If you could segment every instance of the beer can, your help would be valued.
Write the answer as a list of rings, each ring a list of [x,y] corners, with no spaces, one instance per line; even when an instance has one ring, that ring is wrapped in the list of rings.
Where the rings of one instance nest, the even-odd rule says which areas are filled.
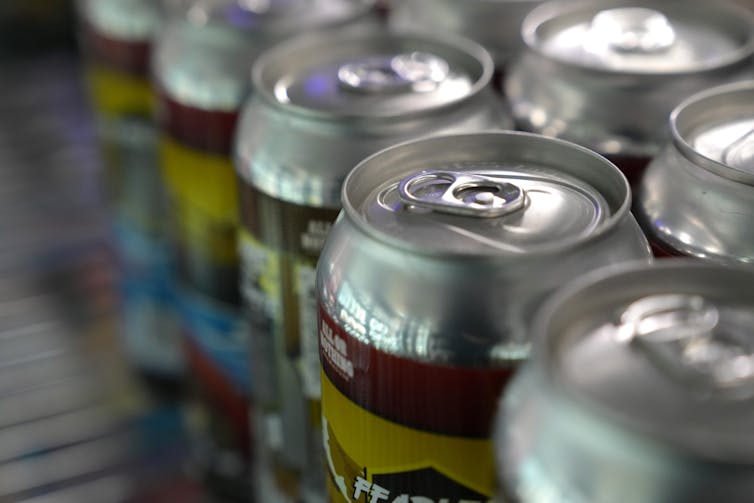
[[[153,97],[149,76],[149,62],[153,39],[162,24],[162,3],[151,0],[81,0],[77,3],[80,29],[80,37],[90,98],[95,114],[103,166],[103,178],[113,242],[116,254],[121,314],[120,325],[126,354],[135,367],[151,377],[175,379],[181,376],[183,368],[173,288],[173,265],[165,238],[166,228],[164,224],[165,197],[157,159],[156,133],[152,116]]]
[[[637,205],[637,215],[650,238],[658,255],[680,255],[727,263],[754,263],[754,232],[750,226],[754,213],[754,80],[713,88],[694,95],[679,105],[670,116],[670,129],[672,137],[663,150],[651,163],[641,183]]]
[[[633,260],[650,261],[649,246],[629,211],[630,191],[626,178],[607,159],[574,144],[528,133],[489,132],[433,137],[398,145],[367,158],[350,173],[343,186],[343,210],[329,235],[318,264],[317,293],[322,374],[322,427],[328,473],[329,501],[489,501],[495,490],[491,429],[498,396],[519,363],[527,357],[530,345],[529,326],[536,308],[559,285],[598,266]]]
[[[254,66],[254,94],[243,111],[236,143],[236,160],[241,183],[241,216],[243,225],[240,240],[242,290],[252,326],[252,353],[259,421],[269,430],[264,436],[277,478],[294,494],[303,491],[323,499],[324,485],[323,469],[314,469],[321,461],[319,361],[314,283],[316,262],[328,231],[339,210],[341,185],[348,172],[363,158],[394,143],[434,133],[491,129],[509,126],[511,122],[490,84],[493,62],[483,47],[467,40],[391,33],[385,30],[343,30],[303,37],[277,47],[265,54]]]
[[[527,46],[525,54],[512,68],[505,88],[516,119],[522,129],[573,141],[601,153],[614,161],[635,185],[649,161],[659,150],[666,139],[666,120],[673,108],[687,96],[712,86],[746,78],[751,75],[751,56],[754,49],[754,16],[740,7],[723,2],[709,2],[702,0],[589,0],[576,2],[551,2],[540,6],[530,13],[524,21],[521,34]]]
[[[460,2],[453,0],[404,0],[397,3],[390,12],[389,24],[397,29],[425,30],[437,33],[450,33],[470,38],[481,44],[490,51],[495,62],[496,70],[494,81],[498,89],[502,88],[506,68],[510,61],[525,48],[520,36],[522,20],[533,8],[540,4],[543,0],[475,0]]]
[[[157,92],[161,166],[170,201],[169,215],[177,257],[179,278],[184,287],[180,294],[189,350],[189,368],[200,394],[191,416],[204,453],[202,470],[217,494],[241,500],[250,496],[250,447],[245,439],[249,437],[248,343],[236,328],[244,322],[239,313],[237,230],[239,209],[236,176],[231,157],[232,143],[240,108],[249,91],[251,64],[264,49],[298,32],[372,21],[371,1],[317,0],[254,2],[242,0],[190,1],[167,24],[158,41],[152,68]],[[231,372],[229,361],[246,364],[246,372]],[[212,350],[219,341],[223,344],[223,359]],[[215,407],[212,398],[228,400],[229,405]]]
[[[510,385],[502,401],[496,425],[496,452],[505,501],[521,503],[568,501],[588,503],[724,502],[743,503],[754,499],[754,410],[752,403],[754,376],[754,271],[750,267],[722,265],[681,259],[658,262],[654,268],[635,264],[602,270],[567,287],[542,311],[533,329],[534,348],[530,359]]]

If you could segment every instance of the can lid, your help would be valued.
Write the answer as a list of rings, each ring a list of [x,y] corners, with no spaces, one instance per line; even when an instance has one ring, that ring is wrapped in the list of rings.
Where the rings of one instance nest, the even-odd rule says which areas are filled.
[[[98,31],[113,39],[137,42],[149,41],[159,28],[161,21],[161,2],[154,0],[78,0],[78,10],[83,19]]]
[[[606,71],[636,74],[666,74],[694,72],[726,66],[741,61],[752,53],[754,38],[752,34],[752,16],[743,10],[726,4],[712,3],[705,0],[669,0],[661,3],[651,0],[588,0],[579,2],[551,2],[538,7],[527,16],[522,27],[522,36],[529,47],[542,53],[548,57],[568,64]]]
[[[404,116],[445,106],[469,97],[488,84],[492,74],[493,64],[490,56],[482,47],[470,41],[444,37],[440,39],[427,35],[398,34],[380,30],[371,30],[358,33],[345,31],[300,38],[276,48],[264,55],[255,66],[253,76],[256,90],[275,106],[284,106],[286,110],[319,117],[365,117],[370,118]]]
[[[431,255],[515,255],[562,250],[602,233],[627,213],[630,196],[626,180],[611,163],[594,153],[570,143],[525,133],[505,132],[489,132],[476,134],[440,136],[405,143],[382,151],[365,160],[352,171],[343,186],[343,201],[346,212],[365,231],[400,248]]]
[[[371,14],[373,0],[186,0],[181,9],[175,9],[168,26],[159,40],[153,65],[156,78],[166,92],[186,105],[213,110],[234,110],[239,108],[250,86],[248,74],[254,60],[268,47],[301,31],[338,26]]]
[[[628,267],[601,271],[558,294],[552,301],[534,332],[539,338],[533,356],[549,374],[554,386],[562,386],[586,406],[633,430],[672,445],[693,456],[733,462],[754,462],[754,301],[754,270],[746,267],[726,267],[685,260],[671,261],[653,267],[632,265]]]
[[[754,186],[754,82],[744,82],[712,88],[689,98],[677,107],[671,115],[671,128],[676,146],[692,162],[724,177]]]

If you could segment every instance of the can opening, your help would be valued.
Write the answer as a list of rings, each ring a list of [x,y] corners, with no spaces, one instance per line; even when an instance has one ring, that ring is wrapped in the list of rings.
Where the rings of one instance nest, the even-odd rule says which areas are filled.
[[[486,218],[503,216],[523,208],[527,200],[525,191],[515,184],[492,177],[461,172],[445,171],[424,171],[405,178],[399,185],[399,193],[402,201],[410,205],[446,213]]]
[[[651,54],[665,51],[672,47],[675,42],[676,36],[675,31],[667,17],[660,12],[649,8],[628,7],[603,10],[594,16],[591,23],[587,39],[588,50],[599,53],[609,51],[622,53]]]
[[[427,92],[435,90],[440,84],[448,78],[450,71],[448,63],[440,57],[425,52],[413,52],[394,55],[386,55],[372,56],[342,65],[338,71],[338,80],[341,86],[348,90],[369,93],[405,92]]]

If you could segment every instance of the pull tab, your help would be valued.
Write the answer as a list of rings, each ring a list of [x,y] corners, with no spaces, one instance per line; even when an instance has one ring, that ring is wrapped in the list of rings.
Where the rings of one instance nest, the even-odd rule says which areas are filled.
[[[719,310],[702,297],[682,295],[660,295],[643,298],[630,305],[623,313],[616,337],[619,342],[631,344],[641,351],[661,369],[686,382],[715,393],[740,397],[754,395],[754,337],[750,334],[751,326],[743,330],[722,326]]]
[[[673,45],[676,37],[675,32],[667,17],[661,13],[652,9],[635,7],[627,7],[604,10],[595,15],[591,23],[590,34],[599,45],[605,45],[614,52],[643,54],[650,54],[665,51]]]
[[[399,185],[399,195],[404,203],[445,213],[486,218],[499,217],[523,208],[526,201],[525,191],[514,184],[490,177],[463,172],[443,171],[425,171],[404,179]]]
[[[419,92],[425,92],[433,90],[449,76],[449,65],[445,60],[431,54],[419,52],[413,52],[391,56],[374,56],[358,61],[345,64],[338,69],[338,77],[340,84],[348,90],[371,93],[400,92],[410,91]]]
[[[754,130],[751,130],[725,148],[722,157],[724,163],[732,168],[747,172],[754,173]]]

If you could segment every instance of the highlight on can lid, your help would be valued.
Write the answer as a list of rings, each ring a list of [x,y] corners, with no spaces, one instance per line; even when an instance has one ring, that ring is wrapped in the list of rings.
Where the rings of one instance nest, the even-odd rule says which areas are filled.
[[[99,32],[117,40],[132,41],[149,41],[160,27],[162,20],[161,15],[167,1],[151,0],[78,0],[77,5],[83,19]]]
[[[751,231],[751,221],[754,216],[754,99],[754,82],[749,81],[712,88],[692,96],[678,106],[671,115],[670,126],[672,137],[661,154],[652,161],[642,182],[638,198],[637,213],[650,236],[655,240],[658,247],[671,253],[728,263],[735,262],[754,263],[754,236]]]
[[[688,260],[667,260],[652,266],[634,264],[602,269],[563,288],[539,313],[533,331],[535,342],[530,359],[505,393],[497,420],[496,453],[502,492],[513,500],[528,503],[548,501],[578,501],[644,503],[675,501],[698,503],[717,500],[744,503],[754,497],[751,478],[754,473],[754,301],[754,269],[742,266],[729,267]]]
[[[749,56],[754,48],[751,15],[739,16],[740,12],[726,5],[712,7],[708,2],[680,1],[654,2],[642,0],[613,0],[606,2],[552,2],[536,8],[526,19],[522,28],[522,35],[528,46],[552,58],[567,63],[604,71],[655,74],[694,72],[725,66]]]

